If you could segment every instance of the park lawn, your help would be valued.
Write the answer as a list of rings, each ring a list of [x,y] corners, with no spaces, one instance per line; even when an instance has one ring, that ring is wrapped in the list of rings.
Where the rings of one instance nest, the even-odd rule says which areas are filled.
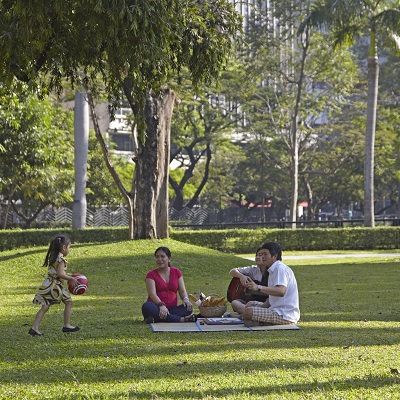
[[[400,275],[398,257],[291,260],[287,262],[295,272],[299,284],[301,316],[300,330],[284,331],[185,333],[153,333],[150,327],[142,322],[141,305],[145,298],[144,275],[154,267],[153,251],[160,245],[166,245],[172,250],[173,264],[182,270],[188,292],[195,294],[200,290],[207,294],[215,293],[225,295],[231,268],[252,263],[242,258],[170,240],[158,241],[130,241],[108,244],[72,244],[68,272],[81,272],[89,278],[90,290],[82,296],[75,296],[72,323],[82,326],[79,333],[61,334],[63,305],[51,307],[40,327],[45,336],[32,338],[27,333],[38,307],[30,303],[47,270],[41,266],[48,248],[42,247],[0,252],[1,295],[0,312],[0,399],[298,399],[400,399]]]

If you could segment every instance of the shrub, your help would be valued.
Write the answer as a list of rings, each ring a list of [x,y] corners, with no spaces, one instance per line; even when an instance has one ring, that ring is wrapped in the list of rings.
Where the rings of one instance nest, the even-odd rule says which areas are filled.
[[[0,231],[0,251],[9,250],[14,248],[25,247],[44,246],[48,245],[52,237],[56,236],[58,234],[64,234],[70,237],[74,243],[101,242],[113,242],[127,240],[129,236],[128,229],[127,227],[103,227],[101,228],[71,229],[71,228],[44,229],[32,229],[20,230],[22,229],[4,230]]]
[[[328,228],[286,229],[235,229],[213,230],[178,230],[170,229],[170,238],[183,242],[226,252],[239,253],[252,253],[258,246],[267,241],[276,241],[280,243],[283,249],[287,251],[292,250],[304,251],[309,250],[359,250],[392,249],[400,248],[400,227],[387,227],[365,228],[355,227],[357,228]],[[44,246],[48,244],[51,238],[60,233],[68,235],[74,243],[103,242],[115,242],[128,240],[128,227],[103,227],[99,228],[73,229],[69,228],[47,229],[35,229],[23,230],[17,229],[0,231],[0,251],[21,247]]]
[[[298,229],[294,230],[290,229],[244,229],[222,230],[192,231],[181,231],[171,230],[171,238],[188,243],[211,248],[222,251],[240,253],[247,253],[252,252],[263,243],[267,241],[275,241],[280,243],[283,249],[288,250],[352,250],[393,249],[400,248],[400,227],[358,228],[320,228]]]

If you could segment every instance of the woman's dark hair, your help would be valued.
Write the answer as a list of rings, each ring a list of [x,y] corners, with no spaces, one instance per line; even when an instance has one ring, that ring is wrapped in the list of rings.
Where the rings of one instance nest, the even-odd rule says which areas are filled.
[[[70,242],[70,240],[67,236],[63,235],[57,235],[50,243],[49,250],[48,250],[43,266],[49,266],[56,262],[58,256],[63,245],[71,243]]]
[[[277,255],[277,260],[282,260],[282,251],[281,247],[278,243],[274,242],[267,242],[260,246],[264,249],[268,249],[272,257],[273,256]]]
[[[158,248],[157,248],[154,253],[154,256],[156,256],[156,253],[160,250],[164,252],[168,257],[169,258],[171,258],[171,253],[169,249],[167,247],[162,246]]]
[[[257,247],[256,253],[256,257],[258,253],[258,252],[262,250],[263,248],[264,247],[260,247],[258,249]]]

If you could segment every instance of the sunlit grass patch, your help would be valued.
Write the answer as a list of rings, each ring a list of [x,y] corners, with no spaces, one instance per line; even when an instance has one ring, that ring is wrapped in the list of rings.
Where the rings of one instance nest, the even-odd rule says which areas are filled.
[[[243,258],[170,240],[166,241],[131,241],[110,244],[72,245],[69,261],[69,272],[83,272],[89,279],[89,291],[81,296],[74,296],[72,323],[81,325],[82,331],[72,334],[61,334],[63,305],[52,306],[40,326],[45,336],[32,338],[27,333],[38,308],[30,302],[46,271],[42,264],[47,248],[22,249],[0,253],[0,273],[2,277],[0,311],[0,399],[295,399],[397,399],[400,387],[399,363],[400,345],[400,278],[398,261],[388,258],[361,259],[357,258],[304,260],[288,260],[298,279],[302,315],[298,331],[222,332],[198,333],[154,333],[142,322],[141,305],[146,297],[144,278],[146,272],[154,267],[153,252],[161,244],[169,246],[172,252],[173,264],[182,270],[188,292],[197,294],[198,290],[225,295],[231,268],[252,263]]]

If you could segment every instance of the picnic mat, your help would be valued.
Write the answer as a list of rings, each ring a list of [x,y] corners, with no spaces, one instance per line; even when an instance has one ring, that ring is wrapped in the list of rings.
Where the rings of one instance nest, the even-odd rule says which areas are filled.
[[[154,332],[212,332],[235,331],[248,331],[271,330],[298,330],[301,328],[297,325],[277,325],[265,326],[247,327],[242,323],[240,324],[228,322],[229,318],[221,318],[221,324],[208,324],[202,319],[198,319],[197,322],[168,323],[164,322],[160,322],[149,324]]]

